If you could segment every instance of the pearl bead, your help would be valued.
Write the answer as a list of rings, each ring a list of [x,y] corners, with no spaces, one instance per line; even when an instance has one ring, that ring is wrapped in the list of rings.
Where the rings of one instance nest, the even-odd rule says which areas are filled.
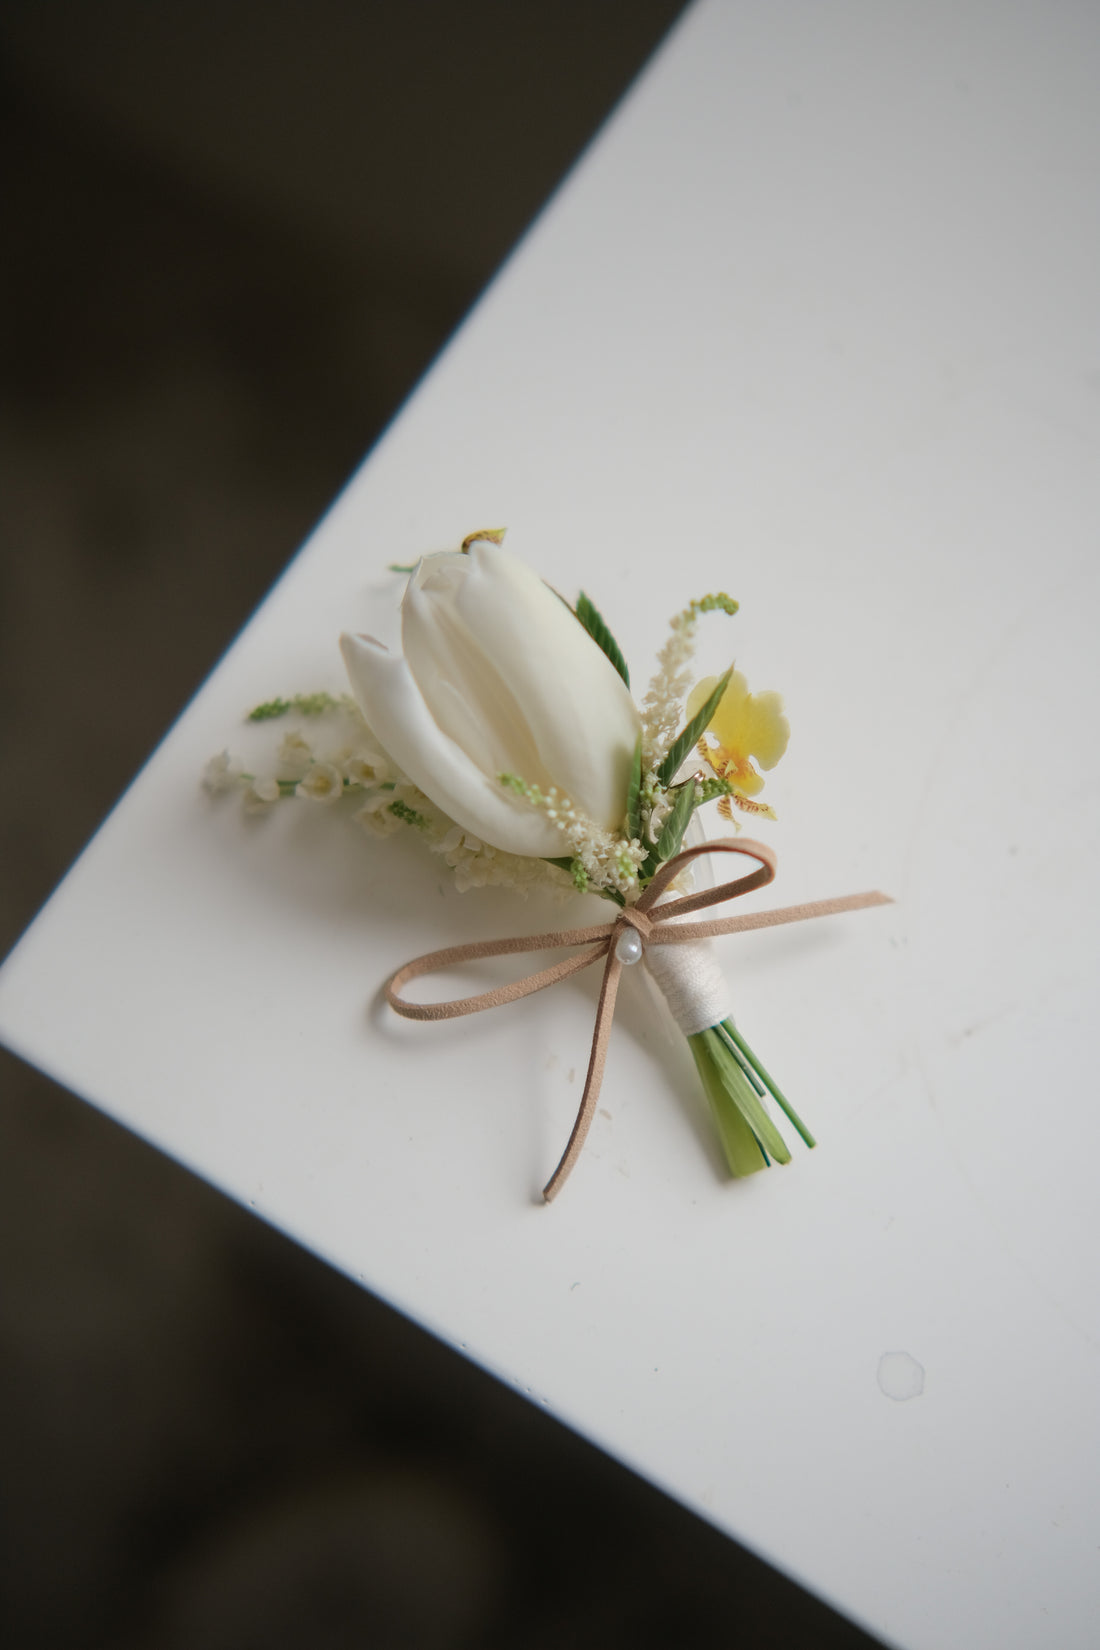
[[[640,936],[634,928],[625,927],[618,936],[615,946],[615,956],[622,965],[632,965],[641,960],[643,953],[643,944]]]

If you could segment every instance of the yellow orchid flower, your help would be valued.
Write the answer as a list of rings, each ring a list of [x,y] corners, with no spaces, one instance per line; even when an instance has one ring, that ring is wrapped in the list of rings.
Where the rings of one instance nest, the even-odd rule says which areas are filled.
[[[765,780],[753,763],[766,772],[776,765],[788,747],[790,729],[780,694],[772,691],[751,694],[745,676],[734,670],[713,717],[697,748],[717,776],[731,782],[734,795],[721,799],[719,813],[731,820],[731,801],[744,811],[774,818],[773,810],[766,804],[751,800],[762,790]],[[697,714],[718,685],[718,677],[708,677],[696,684],[689,697],[686,712],[688,719]]]

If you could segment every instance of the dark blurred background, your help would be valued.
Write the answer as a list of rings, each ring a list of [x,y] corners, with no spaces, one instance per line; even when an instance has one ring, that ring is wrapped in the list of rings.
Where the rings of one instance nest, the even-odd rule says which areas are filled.
[[[384,0],[97,0],[0,3],[0,115],[3,212],[0,258],[0,774],[0,954],[7,951],[682,9],[679,0]],[[0,1639],[9,1650],[427,1647],[870,1646],[855,1629],[358,1289],[45,1079],[0,1054]]]

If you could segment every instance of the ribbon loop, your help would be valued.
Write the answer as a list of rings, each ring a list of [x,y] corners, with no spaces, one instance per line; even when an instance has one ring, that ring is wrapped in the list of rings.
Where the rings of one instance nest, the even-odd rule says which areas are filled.
[[[684,849],[660,868],[639,900],[637,907],[645,911],[656,905],[652,916],[656,922],[663,922],[741,896],[771,883],[777,874],[777,859],[773,850],[764,844],[748,839],[723,838]],[[684,895],[656,904],[664,890],[692,860],[704,854],[733,852],[750,856],[759,860],[758,869],[731,881],[688,895]]]
[[[681,924],[671,920],[727,901],[769,884],[776,876],[777,860],[772,849],[751,839],[724,838],[685,849],[662,865],[638,900],[606,924],[489,941],[477,941],[429,952],[401,967],[386,982],[385,995],[392,1008],[405,1018],[442,1021],[522,999],[606,958],[585,1084],[578,1113],[565,1153],[542,1193],[548,1202],[558,1193],[581,1151],[595,1111],[603,1073],[622,964],[616,954],[615,941],[625,930],[634,930],[645,944],[687,944],[722,935],[891,903],[890,897],[875,891],[741,916]],[[467,962],[562,947],[579,947],[577,953],[513,982],[473,995],[441,1002],[418,1003],[401,996],[402,988],[411,980]],[[714,853],[735,853],[757,859],[758,869],[713,888],[658,903],[664,890],[695,857]]]

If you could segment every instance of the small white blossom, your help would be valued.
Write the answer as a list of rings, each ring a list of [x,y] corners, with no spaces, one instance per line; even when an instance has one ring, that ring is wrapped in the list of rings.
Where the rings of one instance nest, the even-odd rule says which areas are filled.
[[[666,792],[652,787],[655,798],[646,809],[643,805],[643,811],[647,817],[644,828],[645,836],[650,843],[655,844],[659,838],[665,822],[673,805]]]
[[[658,657],[658,669],[649,686],[643,703],[642,732],[644,765],[646,769],[656,768],[670,747],[683,721],[683,704],[691,682],[690,667],[694,658],[696,622],[694,611],[690,607],[671,620],[671,632]]]
[[[670,621],[670,634],[658,657],[658,669],[647,690],[642,715],[643,772],[650,773],[658,767],[671,746],[684,720],[684,701],[691,683],[690,667],[694,657],[697,621],[703,614],[719,611],[731,616],[737,612],[738,604],[722,591],[694,600]]]
[[[244,807],[249,813],[264,812],[279,800],[281,792],[278,783],[274,778],[259,778],[252,781],[244,795]]]
[[[584,874],[577,886],[585,884],[595,891],[611,889],[626,895],[636,888],[639,868],[646,857],[646,851],[640,841],[627,841],[619,834],[605,829],[581,811],[569,797],[552,785],[546,792],[514,776],[502,776],[502,782],[511,790],[545,813],[560,831],[563,846],[570,851],[560,857],[569,857],[581,866]]]
[[[373,751],[359,751],[345,760],[342,765],[343,776],[350,784],[360,787],[367,787],[385,782],[392,777],[392,769],[386,758]]]
[[[318,762],[313,764],[297,786],[296,795],[324,803],[333,803],[343,795],[343,778],[338,768],[333,764],[325,762]]]
[[[391,812],[391,796],[387,793],[376,793],[370,797],[354,816],[356,822],[367,831],[378,837],[385,837],[393,834],[400,829],[402,821]]]
[[[231,759],[227,750],[223,750],[206,764],[202,778],[203,788],[211,795],[217,795],[233,789],[240,783],[241,769],[239,762]]]
[[[278,771],[279,777],[288,780],[300,780],[304,778],[314,761],[314,751],[297,729],[284,734],[277,751]]]

